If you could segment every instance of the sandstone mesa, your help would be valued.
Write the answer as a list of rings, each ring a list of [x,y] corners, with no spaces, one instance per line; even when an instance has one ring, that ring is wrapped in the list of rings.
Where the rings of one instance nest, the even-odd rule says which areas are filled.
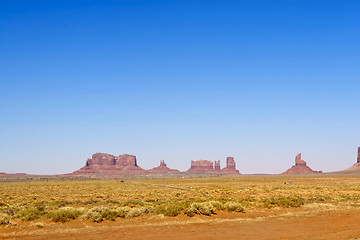
[[[117,156],[115,156],[105,153],[94,153],[90,159],[87,159],[85,166],[77,171],[73,172],[73,174],[80,174],[103,173],[114,173],[123,171],[124,172],[141,172],[145,171],[137,165],[136,156],[132,155],[125,154]]]
[[[207,160],[203,160],[191,161],[191,166],[189,170],[186,172],[195,173],[210,173],[231,174],[240,174],[238,170],[236,170],[236,165],[233,157],[227,157],[226,162],[226,167],[222,169],[221,170],[220,164],[220,160],[212,162],[212,161]]]
[[[106,153],[96,153],[92,155],[92,157],[87,159],[85,166],[72,173],[62,175],[83,175],[94,174],[107,175],[130,174],[132,175],[145,173],[181,173],[179,170],[168,168],[164,160],[160,160],[160,165],[149,170],[145,170],[138,166],[136,156],[127,154],[123,154],[118,156],[114,156]],[[226,162],[226,167],[221,169],[220,160],[215,161],[203,160],[191,161],[191,166],[185,173],[194,173],[227,174],[236,175],[240,174],[236,168],[236,164],[233,157],[227,157]],[[301,157],[301,153],[296,155],[295,160],[295,164],[290,169],[280,174],[305,174],[322,173],[322,171],[315,171],[308,167],[306,162]],[[357,161],[354,165],[347,169],[332,173],[360,173],[360,147],[358,147],[357,157]],[[0,175],[28,175],[25,173],[13,173],[11,174],[0,172]]]
[[[145,170],[138,166],[136,156],[132,155],[126,154],[115,156],[105,153],[96,153],[91,156],[93,157],[86,160],[85,166],[78,170],[71,173],[75,175],[90,174],[96,174],[109,175],[125,173],[180,173],[180,170],[172,169],[168,168],[164,160],[161,160],[159,166],[149,170]],[[226,160],[226,167],[222,169],[220,167],[220,160],[214,162],[206,160],[191,161],[191,166],[187,173],[208,173],[231,174],[239,174],[239,170],[236,170],[236,165],[233,157],[228,157]]]

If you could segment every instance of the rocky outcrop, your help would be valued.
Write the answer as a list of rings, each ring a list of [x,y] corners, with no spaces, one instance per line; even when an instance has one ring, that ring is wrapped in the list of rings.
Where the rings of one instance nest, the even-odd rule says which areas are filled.
[[[214,169],[213,162],[208,160],[198,160],[196,161],[191,161],[191,166],[189,170],[186,172],[201,173],[207,173],[214,172]]]
[[[301,159],[301,153],[299,154],[297,154],[295,158],[295,166],[294,164],[291,168],[281,174],[304,174],[319,173],[323,173],[320,171],[314,171],[309,167],[307,166],[305,161]]]
[[[228,174],[240,174],[238,170],[236,170],[236,164],[233,157],[227,157],[226,162],[226,167],[222,169],[221,168],[221,173]]]
[[[220,171],[221,169],[220,164],[220,160],[216,161],[214,163],[214,170],[216,171]]]
[[[357,162],[349,168],[345,170],[339,172],[344,173],[359,173],[360,171],[360,147],[358,147],[357,160]]]
[[[86,163],[84,167],[74,172],[73,174],[78,174],[101,173],[108,173],[129,172],[140,172],[145,171],[137,165],[136,156],[132,155],[125,154],[117,156],[115,156],[105,153],[94,153],[90,159],[87,159]]]
[[[227,157],[226,163],[226,167],[222,169],[221,170],[220,164],[220,160],[214,162],[207,160],[205,160],[191,161],[191,166],[189,170],[186,172],[195,173],[209,173],[230,174],[239,174],[239,170],[236,170],[236,165],[233,157]]]
[[[165,160],[161,160],[159,166],[152,169],[148,170],[149,172],[164,173],[175,173],[179,172],[178,170],[174,169],[172,169],[168,168],[164,161]]]

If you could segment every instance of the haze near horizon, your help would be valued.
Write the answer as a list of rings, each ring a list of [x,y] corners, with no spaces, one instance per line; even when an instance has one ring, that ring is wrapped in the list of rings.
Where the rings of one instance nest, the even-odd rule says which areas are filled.
[[[356,162],[357,148],[360,144],[359,118],[360,54],[359,39],[360,1],[284,1],[37,1],[13,1],[3,0],[0,6],[0,172],[12,173],[23,172],[34,174],[56,174],[73,172],[83,166],[93,153],[102,152],[117,155],[126,153],[136,155],[140,167],[148,169],[158,166],[160,160],[165,160],[168,166],[183,171],[189,169],[191,159],[221,160],[222,168],[228,155],[234,157],[239,171],[243,173],[281,173],[294,164],[295,155],[301,152],[304,159],[312,169],[326,172],[343,170]]]

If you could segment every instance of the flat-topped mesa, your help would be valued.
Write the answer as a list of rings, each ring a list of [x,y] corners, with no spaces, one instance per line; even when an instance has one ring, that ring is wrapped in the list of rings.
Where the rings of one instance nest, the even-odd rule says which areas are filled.
[[[301,153],[300,153],[296,155],[295,160],[295,166],[294,164],[291,168],[281,174],[305,174],[318,173],[322,173],[322,171],[314,171],[309,167],[307,166],[305,161],[301,159]]]
[[[212,161],[206,160],[201,160],[193,161],[192,159],[191,164],[191,166],[189,170],[186,172],[204,173],[214,172],[214,165]]]
[[[149,172],[166,173],[175,173],[179,172],[179,170],[173,169],[168,168],[167,165],[166,165],[164,160],[161,160],[160,163],[161,164],[157,167],[153,168],[147,171]]]
[[[236,170],[236,164],[233,157],[227,157],[226,162],[226,167],[222,169],[221,170],[222,173],[227,174],[240,174],[238,170]]]
[[[226,163],[226,167],[222,169],[221,170],[220,164],[220,160],[212,162],[212,161],[207,160],[203,160],[191,161],[191,166],[189,170],[186,172],[199,173],[208,173],[229,174],[240,174],[238,170],[236,170],[236,165],[233,157],[227,157]]]
[[[134,172],[145,171],[137,165],[136,156],[132,155],[125,154],[117,156],[115,156],[105,153],[96,153],[92,155],[92,158],[87,159],[86,163],[84,167],[74,172],[74,174],[102,173],[114,173],[123,171],[124,172]]]

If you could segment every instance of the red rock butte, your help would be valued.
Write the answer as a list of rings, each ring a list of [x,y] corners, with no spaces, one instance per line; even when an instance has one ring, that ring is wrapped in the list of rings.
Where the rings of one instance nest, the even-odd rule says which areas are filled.
[[[189,170],[186,172],[193,173],[209,173],[230,174],[240,174],[238,170],[236,170],[236,165],[233,157],[227,157],[226,162],[226,167],[222,169],[220,167],[220,160],[214,162],[207,160],[203,160],[191,161],[191,166]]]
[[[152,169],[148,170],[149,172],[164,173],[175,173],[179,172],[179,170],[173,169],[168,168],[164,160],[161,160],[159,166]]]
[[[136,156],[132,155],[125,154],[117,156],[115,156],[105,153],[94,153],[90,159],[87,159],[86,163],[84,167],[74,172],[73,174],[84,174],[101,173],[106,174],[106,173],[129,172],[141,172],[145,171],[137,165]]]
[[[340,172],[349,173],[359,173],[360,171],[360,147],[358,147],[357,160],[357,161],[354,165],[347,169]]]
[[[136,156],[126,154],[115,156],[105,153],[96,153],[91,156],[93,157],[86,160],[85,166],[78,170],[70,173],[75,175],[90,174],[112,175],[132,173],[130,174],[145,173],[180,173],[180,171],[173,169],[168,168],[164,160],[161,160],[159,166],[149,170],[145,170],[139,167],[137,164]],[[233,157],[228,157],[226,161],[226,167],[222,169],[220,167],[220,160],[214,162],[206,160],[191,161],[191,168],[186,172],[191,173],[208,173],[231,174],[240,174],[238,170],[236,170],[236,165]]]
[[[322,171],[314,171],[309,167],[307,166],[305,161],[301,159],[301,153],[299,154],[297,154],[295,158],[295,166],[294,164],[291,168],[281,174],[307,174],[318,173],[322,173]]]

